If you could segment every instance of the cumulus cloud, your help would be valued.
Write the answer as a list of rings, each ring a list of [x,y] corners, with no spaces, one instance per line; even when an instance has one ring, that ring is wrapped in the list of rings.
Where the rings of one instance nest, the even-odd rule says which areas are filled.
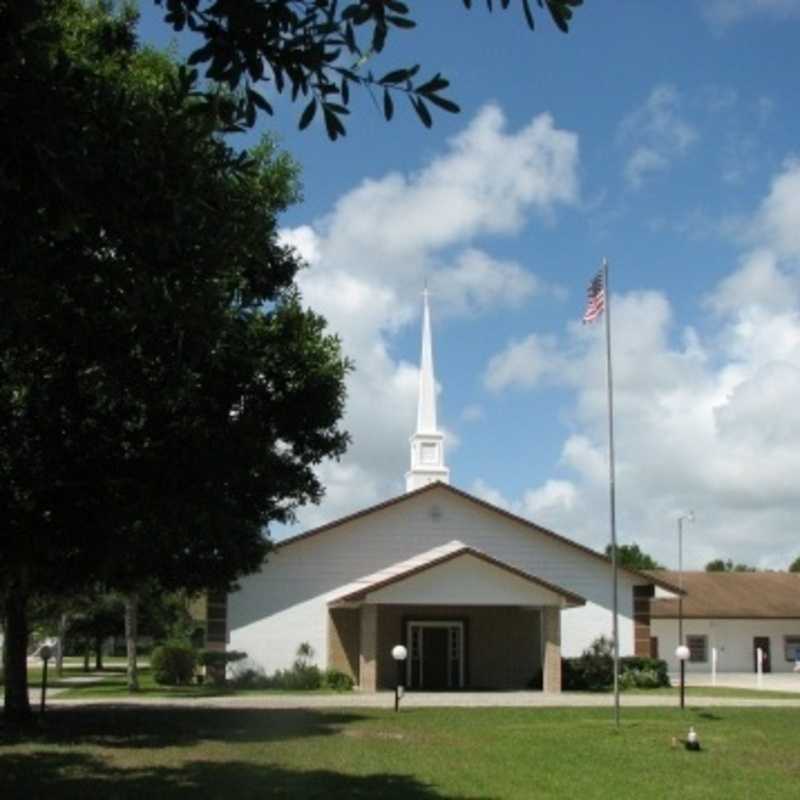
[[[504,350],[492,357],[484,373],[484,384],[491,391],[498,392],[510,387],[529,388],[546,379],[557,380],[561,369],[566,366],[566,362],[559,353],[555,338],[532,334],[521,341],[511,340]]]
[[[653,89],[644,104],[627,115],[620,123],[618,134],[619,142],[631,149],[624,170],[626,179],[633,188],[640,188],[649,174],[667,169],[675,159],[683,155],[696,140],[698,136],[696,130],[681,114],[682,97],[674,86],[663,83]]]
[[[337,200],[330,212],[317,221],[282,232],[284,241],[295,247],[311,266],[297,277],[305,301],[329,320],[331,330],[341,336],[344,352],[354,360],[357,369],[348,379],[348,400],[344,422],[354,441],[341,463],[325,464],[320,473],[329,490],[323,508],[300,510],[300,524],[308,525],[343,514],[402,490],[409,454],[403,444],[413,432],[418,376],[417,364],[401,362],[390,353],[394,335],[419,319],[421,291],[426,280],[432,292],[433,326],[446,315],[476,315],[516,306],[539,293],[556,291],[542,284],[528,266],[494,257],[478,244],[482,236],[512,235],[533,222],[551,226],[559,207],[578,205],[578,136],[558,128],[550,114],[540,114],[518,129],[510,130],[501,109],[492,104],[483,108],[440,154],[413,173],[392,172],[379,178],[364,180]],[[457,447],[457,437],[445,427],[447,449]]]
[[[786,19],[800,16],[800,0],[703,0],[703,13],[706,18],[716,29],[720,30],[754,16],[762,16],[774,19]]]
[[[678,330],[668,298],[660,292],[644,291],[613,295],[615,403],[618,521],[621,542],[635,541],[665,564],[675,564],[674,522],[679,514],[693,507],[698,517],[685,538],[687,563],[699,568],[712,557],[729,557],[764,567],[785,568],[798,552],[796,520],[800,510],[800,416],[797,411],[800,388],[800,284],[795,233],[800,227],[800,209],[793,189],[798,178],[798,163],[788,161],[773,181],[765,199],[754,212],[751,226],[754,249],[744,252],[737,267],[706,298],[711,324],[705,337],[689,327]],[[600,549],[607,543],[608,472],[607,417],[602,327],[571,325],[559,340],[549,340],[544,364],[559,364],[559,369],[523,366],[517,356],[528,346],[530,358],[542,358],[537,337],[511,346],[491,360],[487,374],[498,388],[537,388],[555,379],[575,394],[570,419],[573,430],[563,443],[558,471],[565,477],[550,479],[512,499],[497,497],[505,505]],[[475,487],[487,498],[497,495],[490,482]]]

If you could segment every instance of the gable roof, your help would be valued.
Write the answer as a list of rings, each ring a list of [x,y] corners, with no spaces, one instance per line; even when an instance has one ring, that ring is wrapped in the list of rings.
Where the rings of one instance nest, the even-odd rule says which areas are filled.
[[[692,571],[683,573],[683,584],[686,594],[683,600],[682,617],[687,618],[738,619],[777,619],[800,618],[800,574],[783,572],[751,572],[733,573]],[[659,598],[651,601],[651,618],[672,619],[678,617],[678,598]],[[680,577],[678,572],[658,571],[668,581],[677,583]]]
[[[571,606],[585,605],[586,601],[583,597],[530,574],[462,542],[455,540],[364,577],[346,586],[335,595],[329,598],[329,603],[344,602],[352,602],[362,600],[369,594],[463,556],[472,556],[528,582],[560,596]]]
[[[436,481],[420,488],[394,497],[382,502],[350,514],[310,530],[275,543],[275,548],[280,549],[306,539],[313,537],[357,519],[371,515],[389,507],[401,504],[411,499],[438,489],[449,492],[495,514],[502,516],[522,525],[527,529],[543,535],[569,546],[593,558],[601,560],[607,564],[611,564],[610,558],[590,548],[479,498],[451,485]],[[620,570],[644,580],[645,582],[657,585],[673,593],[680,593],[677,583],[673,583],[659,575],[620,566]]]

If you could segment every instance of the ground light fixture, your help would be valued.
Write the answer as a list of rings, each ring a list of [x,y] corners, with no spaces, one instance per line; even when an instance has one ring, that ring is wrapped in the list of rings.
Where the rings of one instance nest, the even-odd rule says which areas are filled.
[[[404,690],[404,680],[405,662],[408,654],[405,646],[398,644],[392,648],[391,654],[397,665],[397,673],[395,687],[395,711],[399,711],[399,702]]]
[[[685,706],[685,665],[690,655],[689,649],[686,645],[680,644],[675,651],[675,655],[680,663],[680,707],[682,710]]]
[[[45,645],[40,648],[39,654],[43,664],[40,701],[40,713],[43,715],[45,711],[46,693],[47,685],[48,660],[52,657],[53,653],[52,649],[49,645]]]

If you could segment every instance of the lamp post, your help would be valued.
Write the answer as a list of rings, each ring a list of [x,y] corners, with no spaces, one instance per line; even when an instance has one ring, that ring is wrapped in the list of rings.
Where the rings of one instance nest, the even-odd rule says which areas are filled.
[[[405,646],[401,645],[397,645],[392,648],[391,654],[397,665],[397,672],[395,690],[395,712],[399,711],[399,702],[401,694],[403,690],[403,674],[405,667],[405,661],[407,657],[407,650]]]
[[[43,663],[40,703],[40,713],[43,715],[45,711],[45,703],[47,684],[48,661],[53,656],[52,647],[45,645],[40,648],[39,653]]]
[[[675,654],[680,663],[680,708],[684,710],[685,704],[685,664],[690,654],[689,648],[684,645],[680,645],[675,649]]]
[[[678,561],[679,583],[680,594],[678,600],[678,646],[684,645],[683,636],[683,614],[682,610],[683,598],[683,560],[682,556],[683,522],[694,522],[694,511],[690,511],[686,514],[679,516],[677,521],[678,533]]]
[[[689,656],[689,649],[685,646],[683,638],[683,560],[682,552],[683,530],[683,522],[694,522],[694,512],[690,511],[678,517],[677,523],[678,533],[678,567],[679,581],[678,614],[678,645],[675,654],[680,663],[680,705],[682,710],[685,706],[685,664]]]

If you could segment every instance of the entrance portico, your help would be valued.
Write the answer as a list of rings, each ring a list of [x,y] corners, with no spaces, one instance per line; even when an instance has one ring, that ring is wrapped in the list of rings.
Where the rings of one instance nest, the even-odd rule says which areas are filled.
[[[469,688],[521,689],[540,682],[545,692],[560,692],[560,615],[563,608],[584,604],[583,598],[521,571],[461,542],[455,541],[355,582],[329,599],[328,665],[349,673],[364,691],[392,687],[398,674],[389,652],[394,645],[404,643],[408,650],[405,681],[409,689],[450,690]]]

